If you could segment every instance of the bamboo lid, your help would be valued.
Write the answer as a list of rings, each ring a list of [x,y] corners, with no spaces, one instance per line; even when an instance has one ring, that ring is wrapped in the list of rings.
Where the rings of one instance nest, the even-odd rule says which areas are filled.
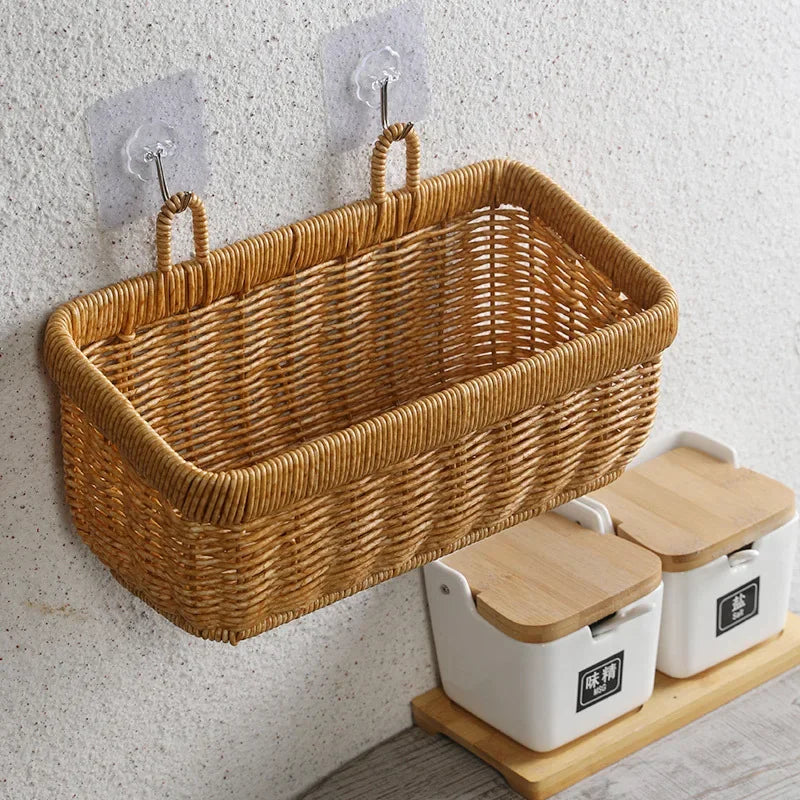
[[[479,614],[510,637],[524,642],[541,643],[558,639],[613,613],[656,588],[662,579],[659,559],[651,553],[616,536],[593,532],[555,513],[547,513],[494,535],[443,558],[444,563],[464,575],[470,587]]]
[[[795,512],[795,497],[793,491],[779,482],[755,472],[720,461],[705,453],[691,448],[679,447],[628,470],[612,484],[589,495],[608,507],[618,535],[648,548],[661,558],[663,571],[671,572],[686,571],[703,565],[743,547],[790,520]]]

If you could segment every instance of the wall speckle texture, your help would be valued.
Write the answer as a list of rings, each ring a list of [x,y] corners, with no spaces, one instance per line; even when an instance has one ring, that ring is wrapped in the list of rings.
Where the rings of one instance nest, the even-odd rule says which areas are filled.
[[[0,250],[3,262],[0,299],[0,580],[0,796],[12,798],[168,798],[274,800],[292,797],[344,761],[409,724],[408,699],[433,685],[435,672],[419,573],[409,574],[233,648],[196,640],[168,623],[119,587],[73,532],[62,495],[55,395],[39,361],[43,323],[57,303],[154,266],[152,219],[101,232],[96,223],[85,114],[95,100],[184,69],[196,69],[203,83],[211,177],[206,195],[214,246],[366,196],[368,147],[335,157],[326,150],[319,44],[326,31],[390,7],[388,2],[242,2],[227,4],[156,0],[130,4],[0,0],[4,25],[0,35]],[[666,359],[659,430],[685,425],[736,443],[744,462],[800,489],[796,410],[800,387],[796,262],[800,208],[799,3],[735,3],[500,0],[494,3],[429,1],[425,6],[432,98],[430,118],[420,124],[425,175],[490,156],[509,156],[532,163],[553,177],[670,278],[682,301],[681,332]],[[800,586],[796,580],[793,607],[800,608]]]

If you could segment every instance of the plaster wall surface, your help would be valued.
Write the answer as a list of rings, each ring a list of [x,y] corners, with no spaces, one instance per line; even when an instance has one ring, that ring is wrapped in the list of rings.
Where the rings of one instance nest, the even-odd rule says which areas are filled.
[[[193,639],[123,590],[81,542],[71,526],[62,493],[56,396],[40,362],[41,331],[50,309],[68,298],[154,267],[153,221],[147,218],[108,232],[97,227],[85,115],[92,102],[185,68],[197,70],[203,83],[211,178],[205,196],[215,246],[363,197],[368,191],[368,146],[339,156],[327,150],[319,42],[325,32],[391,6],[385,2],[104,2],[0,1],[0,433],[0,798],[166,798],[276,800],[292,797],[344,761],[410,724],[408,700],[436,681],[420,573],[408,574],[233,648]],[[796,2],[558,0],[430,1],[424,4],[432,98],[430,117],[419,124],[425,175],[495,155],[527,160],[549,174],[669,277],[681,297],[681,333],[666,357],[658,430],[688,426],[736,444],[743,462],[800,489],[797,412],[800,383],[797,260],[800,211],[800,5]],[[189,254],[185,226],[176,250]],[[792,607],[800,610],[800,585],[796,579]]]

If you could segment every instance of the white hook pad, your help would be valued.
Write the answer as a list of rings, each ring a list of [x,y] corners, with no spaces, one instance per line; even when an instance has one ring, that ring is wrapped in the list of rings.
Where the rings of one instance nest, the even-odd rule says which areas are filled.
[[[377,69],[391,79],[388,94],[388,122],[418,122],[427,116],[430,103],[426,50],[426,36],[422,6],[414,0],[397,6],[382,14],[364,19],[329,34],[323,42],[324,96],[328,122],[328,142],[334,152],[343,152],[373,142],[381,132],[378,92],[369,76]],[[392,80],[392,72],[399,74]],[[362,78],[357,85],[358,74]]]
[[[155,217],[162,203],[154,162],[142,158],[150,138],[153,144],[169,141],[171,146],[164,161],[166,180],[171,192],[186,190],[204,193],[209,173],[202,118],[203,105],[197,75],[191,71],[186,71],[97,102],[90,108],[87,116],[95,177],[95,194],[99,222],[102,227],[111,228],[143,216]]]

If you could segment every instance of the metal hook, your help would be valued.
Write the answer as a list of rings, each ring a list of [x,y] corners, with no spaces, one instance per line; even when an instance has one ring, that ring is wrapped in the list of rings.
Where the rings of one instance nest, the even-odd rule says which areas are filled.
[[[164,202],[167,202],[171,196],[167,186],[163,167],[162,158],[164,151],[162,144],[158,142],[153,150],[148,149],[145,154],[144,158],[146,162],[155,161],[156,168],[159,186]]]
[[[385,130],[388,126],[388,93],[389,77],[387,76],[381,81],[380,88],[380,98],[381,118],[382,128]]]
[[[388,86],[391,78],[387,77],[383,78],[380,84],[380,97],[381,119],[382,129],[385,130],[389,127],[388,118]],[[407,122],[399,138],[402,139],[406,137],[413,127],[414,122]]]

